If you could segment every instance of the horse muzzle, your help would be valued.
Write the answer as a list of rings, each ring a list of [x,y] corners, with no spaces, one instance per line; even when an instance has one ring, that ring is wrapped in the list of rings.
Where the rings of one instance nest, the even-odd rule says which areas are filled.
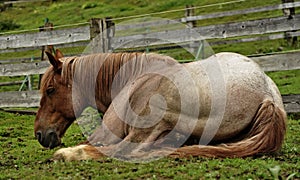
[[[61,141],[59,137],[55,131],[51,129],[48,130],[44,132],[40,131],[40,130],[36,132],[36,134],[35,135],[41,145],[47,148],[53,149],[54,148],[60,145],[61,143]]]

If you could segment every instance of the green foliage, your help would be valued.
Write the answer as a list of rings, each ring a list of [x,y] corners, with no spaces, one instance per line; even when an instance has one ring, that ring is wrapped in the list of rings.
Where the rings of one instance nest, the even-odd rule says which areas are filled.
[[[45,18],[48,17],[55,26],[78,23],[86,22],[93,17],[121,17],[141,14],[165,11],[184,8],[186,4],[192,4],[195,6],[202,6],[216,3],[220,3],[220,0],[204,0],[200,1],[188,0],[173,0],[169,1],[153,0],[131,0],[127,1],[117,0],[106,0],[96,3],[92,0],[79,0],[73,1],[62,0],[54,3],[46,2],[37,2],[22,4],[15,4],[10,8],[7,11],[1,12],[0,21],[7,19],[14,19],[15,23],[21,25],[18,29],[32,29],[37,28],[42,25]],[[263,1],[247,1],[233,4],[218,6],[204,7],[196,10],[196,14],[205,14],[213,12],[218,12],[235,9],[241,9],[264,5],[270,5],[280,3],[276,0],[271,0],[267,2]],[[223,21],[234,21],[241,20],[241,16],[237,17],[227,18],[216,20],[209,20],[205,22],[200,21],[198,25],[217,23]],[[157,15],[159,17],[169,18],[174,19],[183,17],[186,11],[182,11],[165,14]],[[273,16],[281,12],[277,11],[268,12],[268,16]],[[256,13],[255,17],[266,17],[266,14],[261,15]],[[243,16],[243,20],[251,18],[247,16]]]
[[[98,5],[95,3],[87,3],[83,4],[81,8],[84,9],[89,9],[94,8]]]
[[[13,30],[19,28],[20,26],[21,25],[17,24],[11,20],[0,20],[0,32],[2,31]]]
[[[300,92],[300,70],[292,70],[288,71],[272,72],[267,73],[267,75],[271,77],[275,82],[279,89],[282,95],[283,94],[299,94]]]

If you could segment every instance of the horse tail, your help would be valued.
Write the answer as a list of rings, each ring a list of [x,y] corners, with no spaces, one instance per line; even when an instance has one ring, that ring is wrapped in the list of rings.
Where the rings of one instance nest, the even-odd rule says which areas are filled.
[[[237,142],[217,145],[215,146],[210,145],[206,146],[202,145],[195,145],[182,147],[173,152],[168,156],[175,157],[203,156],[206,157],[244,157],[254,155],[260,153],[266,153],[275,152],[279,150],[283,142],[286,130],[286,114],[284,110],[276,105],[273,101],[265,100],[260,105],[253,119],[248,132],[245,137],[245,138]]]

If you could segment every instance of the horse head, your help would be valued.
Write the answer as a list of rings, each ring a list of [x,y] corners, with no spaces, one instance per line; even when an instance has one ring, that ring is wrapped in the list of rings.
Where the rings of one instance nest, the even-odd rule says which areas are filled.
[[[46,53],[52,66],[49,67],[46,72],[43,76],[41,83],[41,97],[40,106],[37,113],[34,125],[34,129],[35,135],[41,145],[48,148],[53,148],[61,144],[61,139],[67,129],[72,123],[75,119],[72,103],[72,88],[67,84],[63,81],[62,74],[62,69],[63,63],[60,61],[63,56],[59,50],[56,50],[55,56],[48,52]]]

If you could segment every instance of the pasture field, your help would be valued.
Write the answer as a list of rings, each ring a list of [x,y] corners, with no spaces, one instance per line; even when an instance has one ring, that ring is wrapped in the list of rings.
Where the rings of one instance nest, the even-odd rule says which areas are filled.
[[[285,142],[282,149],[279,153],[246,158],[219,159],[207,158],[200,158],[180,159],[166,158],[156,161],[148,163],[140,164],[124,162],[109,158],[104,158],[97,161],[63,162],[53,162],[51,159],[52,155],[58,148],[51,150],[43,148],[34,137],[33,131],[33,127],[35,116],[31,115],[19,115],[0,111],[0,179],[231,179],[300,179],[299,169],[300,165],[300,118],[299,113],[295,114],[289,115],[287,134]],[[300,94],[299,70],[273,72],[267,73],[277,84],[282,94]],[[63,140],[64,147],[73,146],[85,140],[79,127],[77,124],[73,124],[68,130]],[[4,88],[0,88],[0,91],[13,90],[18,90],[17,85]]]
[[[44,24],[44,18],[48,18],[57,26],[71,24],[86,23],[91,17],[111,17],[116,18],[142,14],[149,13],[154,13],[173,10],[182,9],[187,5],[204,6],[196,10],[195,14],[208,14],[214,12],[219,12],[236,9],[243,9],[281,3],[279,0],[257,1],[253,0],[249,1],[244,1],[232,4],[212,6],[206,6],[213,4],[227,2],[232,0],[204,0],[200,1],[190,0],[170,0],[166,1],[154,0],[129,0],[125,1],[119,0],[103,0],[99,1],[89,0],[57,0],[53,3],[47,2],[41,2],[14,4],[13,8],[9,8],[2,13],[1,11],[0,22],[5,22],[10,21],[12,22],[7,24],[14,24],[17,26],[13,26],[15,30],[22,30],[35,29]],[[239,21],[254,19],[258,17],[272,17],[282,15],[282,11],[272,12],[256,13],[249,15],[227,17],[219,19],[217,22],[220,23],[227,21],[235,21],[239,18]],[[155,15],[164,18],[173,18],[171,19],[181,18],[185,12],[184,11],[175,11],[171,13],[166,13]],[[216,21],[212,21],[200,21],[201,25],[215,24]],[[7,28],[0,31],[12,31]],[[123,20],[117,20],[116,23],[117,23]]]
[[[20,115],[0,112],[0,179],[277,179],[300,179],[299,169],[300,165],[300,136],[299,132],[300,126],[300,120],[298,116],[289,115],[287,136],[282,149],[279,153],[246,158],[217,159],[209,158],[195,158],[181,159],[165,158],[154,162],[139,164],[120,161],[114,159],[108,158],[101,159],[97,161],[61,162],[63,161],[55,162],[51,161],[51,156],[58,148],[52,150],[44,149],[33,136],[33,128],[34,116],[28,115]],[[63,140],[64,146],[72,146],[81,142],[85,139],[82,135],[78,124],[73,124],[67,132]]]

